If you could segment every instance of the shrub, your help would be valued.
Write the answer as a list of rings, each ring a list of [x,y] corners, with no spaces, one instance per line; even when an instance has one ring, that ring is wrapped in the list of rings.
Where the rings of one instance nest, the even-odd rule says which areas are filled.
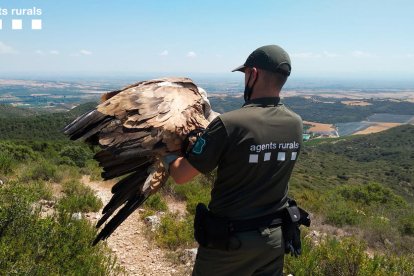
[[[344,201],[333,201],[327,206],[326,213],[326,221],[331,224],[339,226],[350,225],[355,225],[361,222],[362,217],[352,205]]]
[[[286,274],[303,275],[396,275],[413,275],[414,271],[414,255],[400,256],[390,255],[380,256],[376,255],[371,258],[364,252],[367,250],[365,243],[355,238],[347,238],[340,240],[330,238],[320,243],[319,245],[313,246],[310,238],[303,238],[303,254],[298,258],[289,257],[285,258],[285,265],[284,270]]]
[[[0,190],[0,270],[2,275],[112,275],[118,275],[123,271],[115,264],[115,258],[102,243],[92,248],[91,241],[97,232],[86,220],[71,220],[69,215],[54,215],[54,217],[41,218],[38,210],[33,210],[31,203],[38,195],[31,194],[35,187],[27,188],[28,184],[15,183],[6,186]]]
[[[58,208],[60,212],[74,213],[75,212],[95,212],[99,210],[103,205],[101,200],[95,196],[93,190],[78,181],[74,180],[71,180],[62,184],[63,188],[63,192],[66,194],[65,197],[61,198],[58,203]]]
[[[99,167],[98,162],[92,159],[91,160],[87,160],[84,167],[80,169],[80,171],[83,175],[84,174],[90,175],[90,179],[93,181],[101,181],[102,179],[101,175],[102,171],[102,169],[103,168]]]
[[[65,156],[61,158],[59,159],[61,160],[58,160],[59,165],[65,165],[72,166],[76,166],[75,162],[72,161],[69,157]]]
[[[194,215],[196,206],[200,201],[201,203],[208,204],[210,200],[211,196],[211,187],[207,185],[203,185],[201,180],[205,176],[201,176],[190,182],[184,185],[174,185],[173,188],[175,194],[187,201],[187,210],[190,214]]]
[[[17,145],[13,143],[7,142],[0,142],[0,152],[8,155],[8,156],[14,160],[19,161],[34,160],[39,158],[39,155],[36,153],[29,147],[22,145]]]
[[[410,236],[414,236],[414,215],[412,212],[411,214],[407,214],[399,219],[398,223],[399,227],[399,230],[401,234]]]
[[[35,200],[43,199],[47,200],[51,200],[53,197],[53,192],[50,184],[46,182],[42,181],[34,181],[27,185],[24,186],[26,186],[25,188],[29,190],[30,194],[32,194],[33,195]]]
[[[339,192],[342,197],[349,200],[367,205],[380,204],[386,204],[391,207],[404,207],[408,205],[403,198],[395,194],[392,190],[377,183],[370,183],[366,185],[351,186],[350,184],[339,189]]]
[[[74,164],[79,167],[83,167],[86,165],[86,161],[92,158],[92,152],[84,147],[78,146],[67,146],[61,150],[59,154],[62,158],[66,157],[70,159]]]
[[[155,240],[158,245],[174,250],[180,247],[187,247],[194,244],[193,220],[193,216],[188,216],[184,219],[179,219],[178,214],[168,213],[161,218],[161,224],[155,234]]]
[[[149,209],[156,211],[167,211],[168,209],[167,205],[165,201],[162,196],[158,193],[151,196],[145,201],[144,206]]]
[[[58,171],[58,178],[64,183],[73,180],[77,180],[81,178],[82,176],[81,172],[80,171],[76,166],[64,165],[60,165],[57,167]]]
[[[35,163],[33,162],[28,165],[27,170],[21,177],[21,180],[24,181],[37,180],[42,181],[51,181],[60,182],[62,178],[56,166],[52,164],[45,160],[39,160],[41,161]]]
[[[10,174],[13,170],[16,164],[14,160],[6,153],[2,152],[0,152],[0,173],[6,174]]]

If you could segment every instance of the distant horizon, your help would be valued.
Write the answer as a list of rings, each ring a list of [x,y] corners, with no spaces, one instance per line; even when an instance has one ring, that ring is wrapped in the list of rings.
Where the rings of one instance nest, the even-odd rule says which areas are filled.
[[[44,81],[102,81],[106,80],[111,81],[137,81],[156,78],[176,76],[179,77],[186,77],[194,79],[218,80],[243,83],[244,79],[243,73],[233,72],[226,73],[220,72],[132,72],[55,72],[51,73],[41,72],[12,72],[0,73],[0,80],[21,80]],[[376,87],[387,86],[383,88],[401,88],[414,89],[414,78],[406,76],[389,78],[368,76],[344,75],[338,76],[308,76],[304,75],[300,76],[291,76],[288,80],[286,86],[303,82],[308,83],[312,83],[317,86],[318,84],[322,85],[328,83],[332,84],[353,85],[359,84],[365,86],[369,85]]]
[[[239,72],[223,71],[218,71],[214,72],[210,71],[147,71],[135,71],[131,70],[127,71],[106,71],[92,70],[84,71],[80,70],[66,71],[62,70],[50,71],[21,71],[0,71],[0,79],[5,77],[10,78],[14,78],[18,77],[29,78],[38,76],[43,77],[56,77],[60,76],[65,77],[80,77],[84,76],[89,77],[117,77],[115,78],[126,76],[126,77],[143,76],[178,76],[182,77],[195,76],[211,76],[224,77],[232,79],[244,79],[243,73]],[[368,72],[363,74],[354,72],[337,72],[333,73],[313,72],[296,72],[293,67],[292,73],[289,79],[309,79],[344,80],[375,80],[398,81],[414,81],[414,78],[412,74],[405,72],[383,73],[385,72]]]

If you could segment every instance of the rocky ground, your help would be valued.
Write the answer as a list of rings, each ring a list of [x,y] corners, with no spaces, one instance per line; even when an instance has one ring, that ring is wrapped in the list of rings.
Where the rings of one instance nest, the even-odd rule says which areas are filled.
[[[136,211],[125,221],[118,228],[107,240],[108,245],[116,255],[119,263],[125,268],[127,275],[190,275],[192,266],[191,262],[186,263],[178,261],[174,261],[172,257],[167,257],[168,252],[157,247],[150,241],[146,238],[145,233],[147,227],[140,217],[140,213]],[[113,183],[107,182],[99,182],[90,181],[89,176],[83,176],[82,182],[96,191],[96,195],[100,198],[105,205],[111,197],[110,189]],[[185,210],[185,204],[168,200],[169,208],[179,212]],[[85,215],[94,223],[101,217],[100,213],[89,213]]]

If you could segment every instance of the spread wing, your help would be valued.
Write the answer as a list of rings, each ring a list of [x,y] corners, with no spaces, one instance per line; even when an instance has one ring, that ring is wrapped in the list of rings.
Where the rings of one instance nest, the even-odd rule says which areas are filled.
[[[102,150],[93,156],[103,168],[102,177],[106,180],[121,176],[128,175],[112,187],[113,196],[103,210],[103,216],[97,223],[98,228],[113,215],[115,211],[119,210],[104,227],[95,239],[94,244],[105,239],[135,210],[152,194],[156,192],[168,180],[168,174],[164,169],[160,158],[169,153],[180,154],[181,144],[189,132],[197,128],[205,128],[208,124],[203,111],[205,103],[196,85],[189,78],[165,78],[136,83],[125,88],[105,94],[102,98],[103,102],[95,109],[80,116],[65,128],[64,132],[73,140],[82,139],[89,143],[100,146]]]

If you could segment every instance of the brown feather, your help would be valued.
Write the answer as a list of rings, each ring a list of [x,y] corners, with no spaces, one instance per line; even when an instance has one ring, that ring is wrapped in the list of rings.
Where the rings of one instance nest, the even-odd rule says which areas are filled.
[[[67,127],[67,133],[76,133],[77,137],[82,137],[87,130],[87,136],[95,138],[86,141],[96,142],[104,149],[94,156],[104,168],[104,174],[107,179],[124,174],[130,174],[114,186],[112,199],[104,210],[104,215],[99,224],[104,223],[118,208],[122,208],[106,225],[96,239],[94,243],[109,236],[127,216],[145,201],[147,197],[160,189],[168,179],[168,174],[159,158],[172,152],[180,152],[182,142],[189,132],[197,128],[205,128],[208,124],[203,112],[203,100],[196,85],[189,78],[164,78],[138,82],[122,89],[110,92],[102,95],[101,102],[93,113],[93,117],[85,115]]]

